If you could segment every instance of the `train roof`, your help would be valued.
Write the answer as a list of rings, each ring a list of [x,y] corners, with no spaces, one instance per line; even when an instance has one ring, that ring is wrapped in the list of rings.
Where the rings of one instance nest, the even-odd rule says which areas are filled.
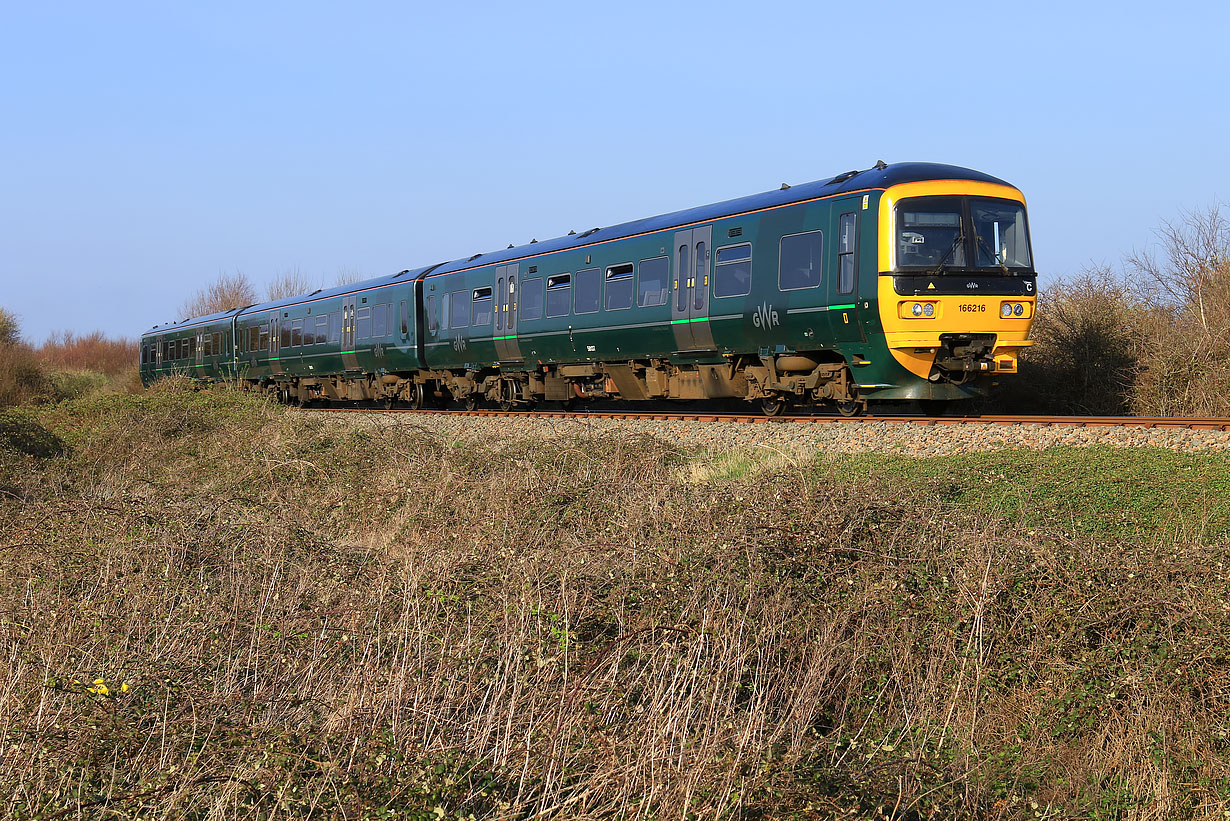
[[[849,171],[827,179],[804,183],[770,191],[573,234],[400,272],[279,300],[250,305],[240,309],[154,326],[142,335],[163,333],[206,324],[241,313],[253,313],[302,303],[307,299],[323,299],[426,276],[453,272],[588,246],[604,242],[798,202],[859,191],[880,190],[903,183],[932,180],[964,180],[1010,185],[999,178],[963,167],[934,163],[903,163],[885,164],[881,162],[869,169]]]
[[[660,215],[482,254],[445,263],[431,269],[432,275],[452,272],[592,245],[598,243],[721,218],[736,214],[856,191],[879,190],[903,183],[931,180],[967,180],[1009,185],[1005,181],[984,173],[961,167],[934,163],[878,163],[873,168],[846,172],[830,178]]]

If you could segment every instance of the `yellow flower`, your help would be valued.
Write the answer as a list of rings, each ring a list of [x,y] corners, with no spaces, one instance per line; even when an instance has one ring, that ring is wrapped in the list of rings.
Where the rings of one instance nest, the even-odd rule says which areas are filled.
[[[127,682],[123,682],[121,686],[121,692],[124,693],[128,692],[130,688],[129,684]]]

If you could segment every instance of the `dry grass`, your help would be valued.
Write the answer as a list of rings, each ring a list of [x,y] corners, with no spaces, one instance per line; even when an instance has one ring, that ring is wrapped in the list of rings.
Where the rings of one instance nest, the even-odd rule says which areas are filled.
[[[1230,807],[1226,705],[1230,697],[1226,551],[1220,542],[1093,544],[1070,541],[1060,526],[1028,532],[1005,519],[972,518],[929,486],[905,494],[870,479],[837,480],[823,463],[696,471],[664,441],[596,436],[568,442],[496,442],[478,449],[406,427],[353,427],[295,415],[240,394],[193,394],[165,386],[143,397],[99,397],[0,424],[0,514],[15,525],[0,537],[0,655],[0,789],[12,817],[681,818],[733,817],[1218,818]]]

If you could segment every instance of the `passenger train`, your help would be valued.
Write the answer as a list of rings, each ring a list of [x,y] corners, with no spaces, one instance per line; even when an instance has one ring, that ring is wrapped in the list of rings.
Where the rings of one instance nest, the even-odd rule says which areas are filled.
[[[199,382],[229,381],[301,404],[368,400],[415,408],[438,403],[526,408],[543,401],[743,398],[773,416],[792,406],[827,405],[846,415],[862,414],[869,401],[917,400],[937,410],[949,402],[984,396],[1002,375],[1015,373],[1036,308],[1036,282],[1024,196],[1017,188],[988,174],[944,164],[879,162],[873,168],[718,203],[415,268],[369,280],[154,327],[141,336],[141,376],[145,385],[168,374],[184,374]]]

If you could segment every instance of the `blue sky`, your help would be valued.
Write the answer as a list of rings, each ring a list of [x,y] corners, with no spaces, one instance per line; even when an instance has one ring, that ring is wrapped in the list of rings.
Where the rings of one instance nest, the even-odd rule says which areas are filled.
[[[906,3],[736,2],[504,3],[282,2],[140,3],[5,3],[0,14],[0,305],[18,313],[31,341],[60,328],[131,336],[174,317],[185,298],[221,273],[243,272],[260,285],[289,268],[324,284],[346,269],[374,275],[770,189],[884,161],[937,161],[972,167],[1017,184],[1029,199],[1035,256],[1045,282],[1145,246],[1159,222],[1230,198],[1230,64],[1225,51],[1230,5],[1219,3]]]

